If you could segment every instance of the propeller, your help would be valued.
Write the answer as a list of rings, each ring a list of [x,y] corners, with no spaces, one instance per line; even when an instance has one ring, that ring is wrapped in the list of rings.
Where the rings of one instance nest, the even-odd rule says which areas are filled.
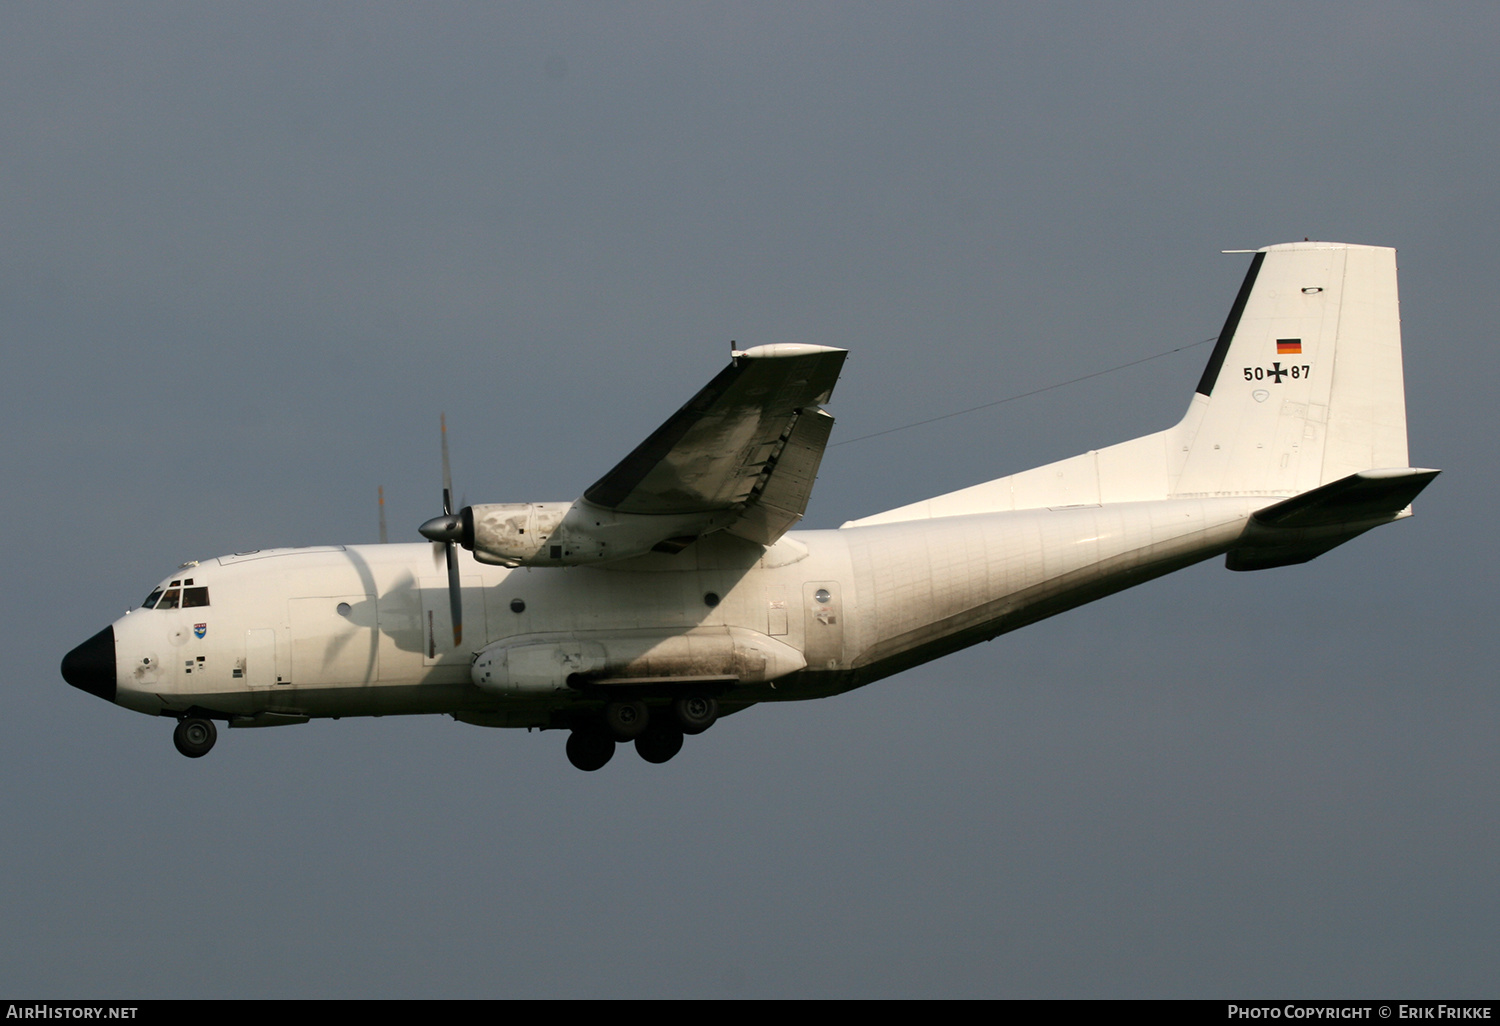
[[[450,609],[455,648],[461,645],[462,631],[462,613],[461,590],[457,553],[458,542],[462,535],[462,519],[454,514],[452,506],[452,488],[445,415],[440,415],[443,486],[442,496],[443,514],[424,522],[419,528],[419,532],[431,541],[445,546],[449,583]]]

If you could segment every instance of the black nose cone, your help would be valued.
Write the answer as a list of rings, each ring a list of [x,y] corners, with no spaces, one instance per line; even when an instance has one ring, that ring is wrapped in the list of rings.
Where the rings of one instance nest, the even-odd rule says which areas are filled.
[[[61,666],[61,673],[66,682],[75,687],[111,702],[115,702],[117,685],[116,678],[116,646],[113,627],[109,626],[75,648],[64,657]]]

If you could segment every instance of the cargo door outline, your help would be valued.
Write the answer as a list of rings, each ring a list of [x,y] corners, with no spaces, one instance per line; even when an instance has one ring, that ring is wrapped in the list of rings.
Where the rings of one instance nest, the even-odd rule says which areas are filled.
[[[842,589],[837,581],[814,581],[803,584],[804,626],[804,653],[809,671],[839,670],[844,664],[844,628],[842,610]]]
[[[277,631],[272,628],[246,629],[245,636],[245,656],[240,667],[243,673],[245,687],[252,689],[269,689],[283,682],[277,658],[278,650],[276,639]]]

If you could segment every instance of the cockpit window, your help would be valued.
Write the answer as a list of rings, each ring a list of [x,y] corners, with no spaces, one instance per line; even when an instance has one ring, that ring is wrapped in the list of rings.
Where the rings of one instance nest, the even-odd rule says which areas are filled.
[[[170,582],[166,589],[159,587],[152,591],[142,604],[142,609],[168,609],[206,607],[210,605],[208,590],[206,586],[193,587],[193,578]]]

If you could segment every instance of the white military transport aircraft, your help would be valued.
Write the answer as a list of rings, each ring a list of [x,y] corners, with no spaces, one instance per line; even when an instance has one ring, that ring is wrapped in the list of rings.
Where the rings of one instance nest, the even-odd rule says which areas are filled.
[[[765,345],[734,353],[730,365],[575,502],[450,506],[444,442],[444,515],[421,525],[425,543],[254,550],[182,565],[132,611],[70,652],[61,664],[67,683],[130,709],[179,721],[173,739],[184,756],[202,757],[216,741],[215,719],[240,728],[303,723],[314,717],[440,713],[480,726],[568,729],[567,756],[578,769],[598,770],[627,739],[648,762],[665,762],[719,717],[761,702],[830,697],[1210,557],[1224,555],[1230,570],[1253,570],[1305,562],[1371,528],[1410,515],[1410,502],[1439,472],[1408,467],[1395,253],[1383,248],[1303,241],[1257,250],[1185,416],[1170,429],[820,531],[787,533],[803,513],[834,420],[823,409],[846,356],[843,350],[802,344]]]

